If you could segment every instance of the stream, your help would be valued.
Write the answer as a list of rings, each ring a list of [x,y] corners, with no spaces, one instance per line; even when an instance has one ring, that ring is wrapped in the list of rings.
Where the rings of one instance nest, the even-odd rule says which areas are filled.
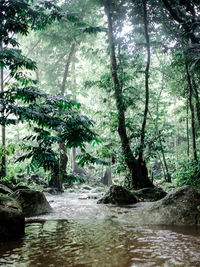
[[[189,266],[200,267],[200,227],[161,226],[147,225],[134,225],[132,213],[134,212],[133,206],[119,207],[112,205],[96,205],[97,199],[85,199],[80,194],[70,193],[65,193],[58,196],[46,196],[54,210],[51,214],[35,217],[27,218],[26,223],[25,236],[19,240],[5,243],[0,243],[0,266],[13,266],[19,267],[28,266],[32,267],[39,266],[54,266],[58,267],[69,266],[95,266],[102,267],[117,266],[121,267],[126,266],[130,266],[134,267],[139,266],[143,267],[150,266],[162,266],[166,267],[181,266],[185,267]]]

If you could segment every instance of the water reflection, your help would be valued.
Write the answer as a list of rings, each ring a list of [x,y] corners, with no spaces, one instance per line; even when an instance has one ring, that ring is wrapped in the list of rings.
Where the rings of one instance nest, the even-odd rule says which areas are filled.
[[[0,244],[0,266],[14,266],[19,267],[28,266],[32,267],[39,266],[99,266],[97,267],[106,266],[139,266],[143,267],[148,266],[181,266],[185,267],[189,266],[200,267],[200,229],[197,227],[177,227],[157,226],[133,226],[132,222],[127,219],[126,222],[124,215],[128,211],[124,208],[120,209],[121,214],[125,211],[123,215],[123,221],[117,216],[119,208],[104,206],[99,206],[89,200],[84,202],[82,200],[77,207],[77,200],[68,200],[68,206],[64,214],[64,203],[60,209],[58,203],[54,203],[57,208],[55,213],[46,217],[38,217],[39,222],[27,222],[26,227],[26,235],[18,242],[12,242],[5,244]],[[59,212],[61,208],[63,212],[61,217]],[[66,214],[69,219],[66,221]],[[47,217],[51,220],[46,221]],[[85,208],[85,217],[84,214],[84,206]]]

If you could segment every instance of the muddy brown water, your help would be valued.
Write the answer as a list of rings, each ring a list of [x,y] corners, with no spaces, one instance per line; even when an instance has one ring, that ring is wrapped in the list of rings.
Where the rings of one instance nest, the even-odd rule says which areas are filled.
[[[25,236],[19,240],[5,243],[0,243],[0,266],[14,266],[19,267],[28,266],[32,267],[39,266],[54,266],[58,267],[69,266],[120,266],[118,267],[129,266],[135,267],[158,266],[170,267],[177,266],[181,266],[185,267],[189,266],[200,267],[200,227],[192,227],[143,225],[135,225],[133,219],[134,206],[122,207],[118,207],[110,205],[97,205],[96,200],[88,199],[79,199],[81,196],[77,194],[65,194],[59,196],[51,196],[47,197],[55,211],[51,214],[27,219]]]

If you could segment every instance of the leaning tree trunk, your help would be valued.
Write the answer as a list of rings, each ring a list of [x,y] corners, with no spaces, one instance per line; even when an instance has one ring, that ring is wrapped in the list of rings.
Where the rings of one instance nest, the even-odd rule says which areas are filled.
[[[71,61],[75,48],[75,44],[74,42],[71,46],[69,54],[66,61],[64,73],[61,87],[61,95],[64,95],[65,94],[66,84],[67,79],[69,71],[69,69]]]
[[[105,12],[107,16],[108,26],[109,49],[110,51],[110,65],[113,83],[114,89],[114,94],[116,102],[116,105],[118,113],[118,132],[121,140],[123,155],[124,153],[126,164],[131,174],[133,187],[138,188],[153,187],[153,183],[149,180],[146,166],[144,162],[140,162],[134,157],[130,147],[130,145],[126,130],[125,119],[125,109],[122,90],[119,80],[117,70],[117,66],[115,50],[115,46],[113,30],[112,17],[112,11],[109,0],[105,5]]]
[[[168,167],[165,156],[164,150],[162,144],[162,142],[159,136],[160,148],[161,146],[161,152],[163,160],[163,162],[166,172],[166,182],[171,183],[172,182],[170,173],[169,172]]]

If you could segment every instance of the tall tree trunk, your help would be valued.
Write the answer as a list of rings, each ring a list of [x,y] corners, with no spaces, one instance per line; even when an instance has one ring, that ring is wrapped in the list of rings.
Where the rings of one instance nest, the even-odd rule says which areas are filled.
[[[174,147],[176,159],[175,166],[176,166],[176,170],[178,169],[178,165],[179,157],[178,148],[179,132],[177,117],[174,113],[174,125],[175,129],[174,140]],[[176,109],[177,103],[176,96],[174,99],[174,109]]]
[[[72,67],[73,83],[73,100],[77,101],[76,100],[76,93],[77,95],[76,88],[77,84],[76,83],[76,69],[75,62],[76,56],[74,52],[74,59],[72,63]],[[73,147],[72,146],[70,155],[71,157],[71,168],[74,173],[76,170],[76,149],[77,148]]]
[[[199,127],[200,129],[200,101],[199,94],[196,83],[193,77],[192,82],[193,87],[194,91],[194,95],[196,104],[196,112],[198,120]]]
[[[171,176],[169,172],[168,167],[165,156],[164,149],[163,148],[161,139],[159,138],[161,150],[162,158],[163,158],[163,162],[166,172],[166,182],[172,183],[171,182]]]
[[[143,160],[144,145],[145,137],[146,124],[148,112],[149,100],[149,73],[151,56],[150,51],[150,41],[148,31],[148,27],[147,8],[147,0],[143,0],[143,7],[144,25],[145,37],[146,41],[147,59],[146,67],[145,72],[145,108],[144,113],[142,126],[141,131],[140,146],[139,157],[139,161],[142,162]]]
[[[163,83],[163,75],[162,78],[162,84],[161,89],[158,96],[157,104],[156,109],[157,117],[155,125],[156,130],[156,134],[159,136],[158,138],[160,145],[161,148],[162,160],[160,155],[161,154],[157,153],[161,164],[162,166],[164,177],[165,181],[170,182],[171,182],[171,176],[169,172],[167,163],[164,150],[163,147],[162,141],[160,137],[160,133],[158,127],[159,129],[158,125],[159,113],[159,101],[161,97],[162,92],[164,88]],[[162,161],[163,158],[163,163]]]
[[[133,187],[136,188],[153,187],[153,183],[149,180],[146,166],[144,162],[139,163],[138,160],[135,159],[131,150],[129,141],[126,130],[125,119],[125,109],[122,91],[119,80],[117,70],[117,66],[115,50],[115,45],[113,31],[111,4],[108,0],[104,5],[108,23],[108,36],[109,40],[110,60],[110,65],[113,83],[114,89],[114,94],[116,101],[116,105],[118,112],[118,132],[121,140],[122,146],[122,150],[125,157],[125,161],[129,170],[131,174]]]
[[[6,176],[6,156],[5,152],[6,148],[6,133],[5,124],[2,124],[2,130],[1,128],[2,138],[2,148],[3,152],[2,154],[1,163],[0,178]],[[0,70],[0,81],[1,91],[3,94],[4,90],[4,83],[3,70],[3,66]],[[2,41],[0,41],[0,50],[4,49],[3,48]],[[2,114],[1,114],[4,119],[4,110],[3,108]]]
[[[158,157],[161,165],[162,167],[164,178],[165,182],[167,180],[166,171],[165,173],[165,168],[160,155],[158,151],[157,153]]]
[[[35,71],[36,80],[38,81],[38,85],[40,85],[40,77],[39,72],[40,71],[36,70]]]
[[[59,143],[60,153],[60,159],[59,168],[59,172],[61,183],[63,182],[64,177],[66,173],[66,169],[68,160],[67,151],[65,143],[61,143],[60,145]],[[61,188],[62,190],[62,187]]]
[[[61,180],[61,184],[63,182],[64,176],[66,173],[66,169],[68,160],[67,151],[65,143],[61,143],[59,146],[60,150],[60,156],[59,173],[59,179]],[[75,50],[75,43],[73,43],[70,48],[70,51],[66,62],[64,74],[62,84],[60,90],[62,95],[64,96],[66,89],[66,83],[69,72],[69,68],[71,63],[72,57]],[[62,191],[62,186],[61,189]]]
[[[59,146],[60,153],[59,166],[58,170],[56,172],[52,172],[51,177],[51,179],[49,183],[50,186],[55,187],[58,189],[56,190],[62,191],[62,184],[64,176],[66,173],[67,161],[68,163],[67,151],[66,147],[64,143],[60,143]],[[73,53],[74,53],[75,48],[75,44],[74,42],[71,46],[69,54],[66,61],[62,84],[60,89],[61,95],[65,96],[64,95],[66,90],[66,83],[69,71],[69,69]]]
[[[109,186],[112,185],[112,178],[111,174],[112,176],[111,166],[112,165],[108,166],[107,165],[105,173],[102,179],[102,183],[105,185]]]
[[[193,95],[193,91],[191,77],[189,71],[189,69],[187,63],[185,64],[186,68],[186,71],[188,84],[189,94],[189,103],[191,114],[191,120],[192,136],[193,152],[193,156],[195,161],[197,162],[198,161],[197,154],[196,138],[195,125],[195,119],[194,108],[192,99]]]
[[[188,92],[187,94],[187,98],[186,102],[187,100],[186,109],[186,131],[187,145],[187,156],[189,159],[190,151],[190,147],[189,132],[189,109],[188,105],[189,107],[188,102]]]
[[[73,53],[74,53],[75,48],[75,44],[74,42],[71,46],[69,54],[66,61],[64,75],[63,74],[63,79],[62,84],[60,89],[61,93],[61,95],[64,95],[65,94],[65,90],[67,78],[68,77],[69,69]]]
[[[76,156],[76,150],[73,146],[71,149],[71,156],[70,154],[71,158],[71,166],[72,172],[75,172],[76,170],[76,164],[75,160]]]

